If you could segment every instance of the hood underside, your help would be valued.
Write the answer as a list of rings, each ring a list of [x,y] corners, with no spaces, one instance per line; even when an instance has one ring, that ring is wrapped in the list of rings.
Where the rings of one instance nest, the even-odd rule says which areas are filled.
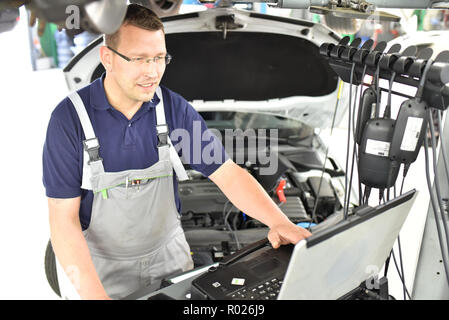
[[[167,50],[174,58],[167,67],[161,83],[186,98],[199,111],[223,111],[258,112],[272,114],[297,120],[316,128],[326,128],[331,126],[337,94],[338,77],[319,53],[319,46],[324,42],[337,42],[338,38],[329,28],[307,21],[253,13],[231,8],[219,8],[195,13],[163,18]],[[99,77],[104,70],[100,62],[98,53],[103,41],[97,39],[83,51],[73,58],[64,70],[70,90],[78,89]],[[338,124],[343,114],[344,108],[339,108],[335,122]],[[228,21],[224,25],[218,21]]]
[[[189,101],[198,100],[210,101],[230,99],[248,101],[256,101],[297,96],[308,96],[317,97],[329,94],[335,90],[337,83],[337,77],[330,68],[327,62],[319,56],[318,48],[305,39],[284,35],[249,32],[229,32],[224,40],[221,32],[169,33],[166,37],[167,47],[173,56],[173,61],[166,70],[162,83],[168,87],[181,94]]]

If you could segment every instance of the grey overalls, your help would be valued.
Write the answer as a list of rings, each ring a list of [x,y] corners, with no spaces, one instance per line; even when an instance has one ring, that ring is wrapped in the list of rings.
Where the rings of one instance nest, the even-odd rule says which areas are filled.
[[[146,169],[132,170],[117,172],[104,172],[102,159],[98,155],[99,142],[95,135],[83,102],[76,92],[69,95],[79,116],[86,139],[84,143],[84,162],[82,188],[92,190],[94,195],[90,225],[84,233],[96,270],[107,293],[113,299],[121,298],[154,281],[175,272],[179,272],[194,268],[189,246],[186,241],[174,199],[173,170],[175,170],[179,180],[186,180],[187,176],[180,160],[168,136],[168,127],[165,120],[163,99],[160,87],[155,91],[160,101],[156,107],[159,161]]]

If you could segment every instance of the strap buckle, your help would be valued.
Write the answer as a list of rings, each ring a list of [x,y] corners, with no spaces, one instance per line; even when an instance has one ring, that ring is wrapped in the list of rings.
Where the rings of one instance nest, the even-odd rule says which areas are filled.
[[[161,147],[167,145],[169,145],[168,140],[168,128],[167,124],[163,124],[161,125],[156,125],[158,141],[158,143],[157,147]]]
[[[98,139],[95,137],[96,138],[87,139],[83,141],[84,150],[88,152],[89,158],[88,164],[89,164],[96,161],[103,160],[99,155],[99,149],[100,147]]]

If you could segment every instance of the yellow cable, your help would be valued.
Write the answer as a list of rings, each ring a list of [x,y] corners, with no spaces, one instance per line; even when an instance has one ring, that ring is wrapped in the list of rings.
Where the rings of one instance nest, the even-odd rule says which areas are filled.
[[[342,92],[344,82],[340,79],[338,91],[337,98],[337,100],[340,100]]]

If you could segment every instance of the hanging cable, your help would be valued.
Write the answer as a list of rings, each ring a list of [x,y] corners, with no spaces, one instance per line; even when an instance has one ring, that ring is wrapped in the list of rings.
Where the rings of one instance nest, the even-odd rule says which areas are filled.
[[[400,194],[401,196],[403,192],[403,188],[406,174],[407,173],[403,174],[403,178],[401,183]],[[405,167],[404,170],[405,172]]]
[[[393,249],[390,252],[389,257],[388,255],[387,259],[385,263],[384,272],[384,277],[387,277],[387,275],[389,267],[390,260],[392,255]]]
[[[444,206],[442,202],[442,195],[441,197],[439,178],[437,172],[437,166],[436,145],[435,134],[433,122],[433,118],[431,110],[428,110],[429,116],[428,120],[430,128],[431,135],[432,151],[433,158],[434,174],[434,181],[435,189],[437,194],[437,198],[443,224],[443,226],[446,236],[446,240],[449,251],[449,228],[447,224],[447,219],[445,219],[445,215]]]
[[[381,204],[382,200],[385,202],[384,191],[386,189],[380,188],[379,191],[379,205]]]
[[[376,92],[377,90],[376,99],[377,97],[376,106],[375,117],[378,118],[380,113],[380,96],[381,94],[379,77],[380,69],[380,65],[378,62],[375,75],[376,83]]]
[[[327,160],[328,159],[329,145],[327,145],[323,167],[320,180],[316,197],[314,207],[312,213],[312,219],[315,223],[319,222],[316,219],[316,211],[318,203],[319,196],[321,188],[322,182],[324,176]],[[344,82],[340,79],[339,85],[337,93],[337,99],[336,104],[334,110],[332,122],[330,132],[330,136],[332,136],[333,130],[334,128],[337,111],[340,101],[343,88]],[[308,229],[312,228],[311,227],[311,224],[310,223]]]
[[[371,191],[371,187],[365,186],[364,201],[363,203],[366,204],[368,204],[368,200],[370,196]]]
[[[364,79],[366,74],[367,66],[366,64],[365,64],[362,71],[360,89],[359,100],[359,107],[360,109],[360,104],[362,100],[363,92]],[[360,181],[360,178],[358,177],[358,181],[359,199],[359,205],[363,205],[365,202],[365,194],[364,192],[362,197],[362,185]],[[359,165],[358,152],[358,148],[356,147],[356,152],[357,168],[358,176],[359,176],[359,170],[358,163]],[[355,146],[357,140],[355,130],[355,126],[353,126],[354,136],[354,142]],[[355,113],[356,109],[354,107],[354,115]],[[352,118],[355,119],[355,116]]]
[[[359,105],[362,100],[363,93],[364,79],[364,78],[366,74],[367,66],[365,63],[361,76],[360,92],[359,97]],[[355,142],[357,140],[356,135],[354,132],[354,138]],[[355,130],[355,127],[354,128]]]
[[[399,255],[400,268],[402,276],[403,292],[404,296],[404,300],[406,300],[406,290],[407,292],[405,281],[405,276],[402,259],[402,252],[401,247],[399,234],[397,239],[398,243]]]
[[[390,118],[391,116],[391,105],[392,87],[393,83],[396,76],[396,72],[393,72],[392,76],[389,82],[389,88],[387,102],[386,108],[385,108],[383,117],[386,118]]]
[[[351,122],[352,111],[351,113],[352,105],[352,88],[355,66],[355,62],[352,65],[350,76],[349,98],[348,123],[348,131],[346,156],[345,173],[345,179],[344,202],[344,206],[343,208],[344,220],[347,220],[350,198],[351,190],[348,190],[348,174],[349,154],[350,144],[351,130],[351,126],[352,120]],[[351,176],[351,180],[350,184],[352,188],[352,173]],[[354,142],[354,150],[355,148],[355,140]]]
[[[430,174],[428,149],[428,145],[427,138],[425,138],[424,141],[425,160],[426,174],[426,179],[430,197],[430,202],[432,207],[432,211],[434,215],[440,247],[442,256],[443,264],[445,271],[448,284],[449,284],[449,271],[448,260],[446,252],[444,245],[449,245],[444,242],[441,231],[441,227],[438,220],[439,220],[439,208],[435,199],[435,196],[432,190],[430,178]]]
[[[350,202],[350,198],[352,187],[353,176],[354,168],[354,163],[357,162],[358,164],[358,159],[356,145],[355,129],[354,122],[356,111],[357,99],[356,99],[358,87],[356,87],[356,91],[354,96],[354,104],[352,110],[352,121],[353,129],[352,127],[353,135],[353,147],[352,160],[350,173],[348,193],[347,205],[346,207],[348,211],[349,209]],[[359,181],[359,203],[360,201],[361,193],[360,191],[361,185]]]
[[[399,277],[402,283],[404,284],[404,280],[397,263],[394,252],[392,249],[392,254],[394,263]],[[404,289],[406,293],[410,300],[411,300],[411,297],[406,287],[404,287]]]
[[[400,274],[398,269],[397,269],[403,285],[403,288],[404,300],[406,300],[406,291],[408,293],[405,282],[405,275],[403,265],[402,253],[400,241],[400,237],[399,234],[397,239],[398,245],[399,253],[399,257],[401,272]],[[405,164],[404,167],[403,177],[400,190],[400,195],[402,195],[405,178],[407,174],[410,164]],[[411,300],[410,295],[409,296],[408,294],[410,300]],[[402,273],[402,278],[401,276]]]
[[[353,76],[355,65],[356,64],[353,64],[351,70],[350,78],[349,97],[348,118],[348,127],[347,148],[346,152],[345,173],[345,178],[344,199],[344,203],[343,210],[344,220],[348,219],[347,218],[348,210],[346,203],[347,205],[348,189],[348,175],[349,169],[348,171],[349,155],[350,144],[351,128],[351,112],[352,92],[352,88]]]
[[[354,96],[354,102],[352,110],[353,110],[352,115],[352,121],[353,143],[353,157],[351,167],[350,181],[350,185],[349,190],[352,190],[352,180],[354,168],[354,160],[358,165],[358,151],[356,141],[356,133],[355,116],[357,111],[357,107],[356,107],[360,102],[360,98],[357,102],[357,98],[359,87],[360,86],[356,86],[356,88]],[[360,181],[358,184],[358,191],[359,189],[358,197],[359,205],[360,205],[362,194]],[[361,92],[363,85],[363,81],[361,81],[360,90]],[[362,72],[362,80],[364,76]]]
[[[233,236],[235,240],[237,248],[237,250],[240,250],[241,248],[240,241],[239,243],[238,237],[235,230],[234,231],[228,221],[229,216],[232,211],[235,207],[229,200],[225,203],[223,210],[223,214],[225,226],[226,226]],[[228,203],[231,203],[231,208],[227,211],[226,215],[225,212],[226,208]]]
[[[353,111],[352,118],[353,144],[353,157],[351,167],[349,193],[352,189],[352,182],[354,167],[354,162],[356,160],[357,168],[357,172],[359,171],[358,166],[359,161],[358,154],[358,150],[356,142],[357,141],[356,134],[355,116],[357,110],[356,106],[359,105],[359,108],[362,100],[364,79],[366,72],[367,66],[365,63],[361,76],[360,86],[357,86],[354,96],[354,104],[352,109]],[[364,201],[362,194],[362,188],[359,177],[358,179],[358,199],[359,205],[362,205]],[[359,87],[360,87],[359,101],[356,99]],[[348,197],[348,207],[350,201]],[[350,76],[353,76],[352,72]],[[351,82],[352,85],[352,79]],[[352,99],[352,94],[351,97]],[[354,159],[355,156],[355,160]]]

